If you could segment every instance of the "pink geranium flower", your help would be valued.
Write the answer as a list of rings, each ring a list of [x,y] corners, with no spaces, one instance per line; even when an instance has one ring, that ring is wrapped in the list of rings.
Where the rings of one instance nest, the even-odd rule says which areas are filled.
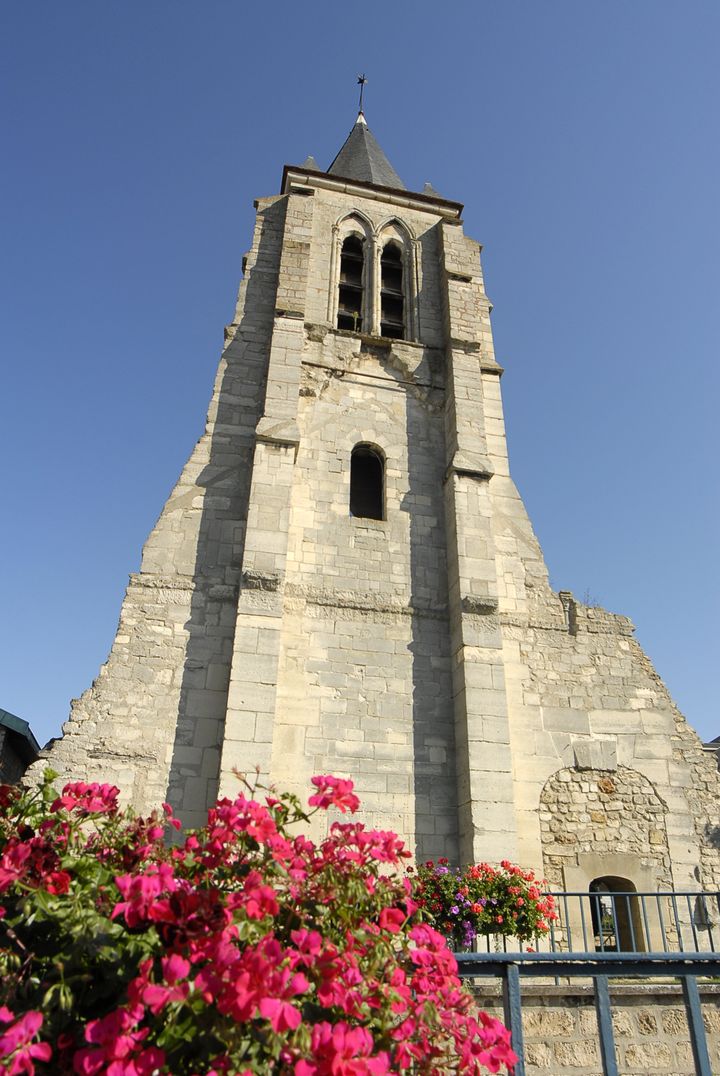
[[[82,816],[94,814],[113,814],[117,812],[119,790],[115,785],[79,782],[65,784],[62,795],[55,800],[50,809],[55,812],[63,808],[69,811],[76,810]]]
[[[359,798],[352,792],[354,785],[351,780],[339,778],[329,775],[317,775],[312,777],[311,782],[319,791],[308,798],[309,805],[326,809],[332,805],[344,813],[348,810],[353,813],[357,810],[360,804]]]
[[[41,1012],[29,1011],[19,1018],[0,1034],[0,1062],[8,1076],[33,1075],[35,1071],[34,1061],[48,1061],[52,1055],[50,1044],[33,1042],[44,1021]],[[0,1007],[0,1023],[9,1023],[15,1019],[11,1011],[5,1007]]]

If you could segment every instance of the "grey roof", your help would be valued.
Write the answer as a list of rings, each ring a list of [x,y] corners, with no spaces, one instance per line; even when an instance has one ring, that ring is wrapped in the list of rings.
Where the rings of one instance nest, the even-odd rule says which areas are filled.
[[[5,710],[0,708],[0,726],[4,727],[12,734],[17,737],[16,746],[20,748],[20,753],[26,756],[26,761],[32,761],[37,757],[40,747],[31,730],[29,723]]]
[[[328,174],[377,185],[399,189],[407,189],[387,158],[367,125],[361,112],[344,144],[328,169]]]

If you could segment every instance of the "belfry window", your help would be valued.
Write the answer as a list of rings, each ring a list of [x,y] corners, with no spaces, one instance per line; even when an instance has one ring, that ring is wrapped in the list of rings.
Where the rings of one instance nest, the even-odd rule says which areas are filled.
[[[383,248],[381,256],[381,336],[403,339],[405,335],[402,251],[394,242],[390,242]]]
[[[361,333],[363,326],[364,266],[364,249],[363,242],[359,237],[351,235],[344,240],[341,250],[338,313],[337,328],[346,329]]]
[[[359,444],[353,449],[351,457],[350,490],[350,515],[379,520],[384,519],[384,460],[379,450],[367,444]]]

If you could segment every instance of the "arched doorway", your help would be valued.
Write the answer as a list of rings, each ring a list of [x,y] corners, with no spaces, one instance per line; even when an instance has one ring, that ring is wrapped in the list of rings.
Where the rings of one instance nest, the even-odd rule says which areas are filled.
[[[592,924],[596,951],[615,952],[643,952],[647,949],[643,928],[640,902],[637,896],[633,896],[636,892],[636,887],[630,880],[616,876],[603,876],[593,880],[589,887]]]

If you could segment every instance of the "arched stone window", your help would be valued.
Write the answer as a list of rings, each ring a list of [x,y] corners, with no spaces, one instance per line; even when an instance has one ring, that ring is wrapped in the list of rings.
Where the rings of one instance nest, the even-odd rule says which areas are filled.
[[[383,247],[381,255],[381,305],[380,328],[382,336],[403,339],[405,335],[405,308],[403,270],[403,252],[396,242],[390,241]]]
[[[337,328],[359,332],[363,330],[365,275],[364,265],[365,259],[364,242],[358,235],[350,235],[343,241],[341,250],[338,301]]]
[[[352,516],[381,520],[385,518],[384,506],[385,498],[384,480],[385,474],[385,460],[380,450],[368,444],[361,443],[355,446],[351,455],[350,488],[350,512]]]
[[[608,951],[641,952],[646,951],[646,946],[639,898],[631,895],[637,891],[635,885],[627,879],[615,876],[603,876],[592,881],[589,886],[592,923],[596,951]]]

